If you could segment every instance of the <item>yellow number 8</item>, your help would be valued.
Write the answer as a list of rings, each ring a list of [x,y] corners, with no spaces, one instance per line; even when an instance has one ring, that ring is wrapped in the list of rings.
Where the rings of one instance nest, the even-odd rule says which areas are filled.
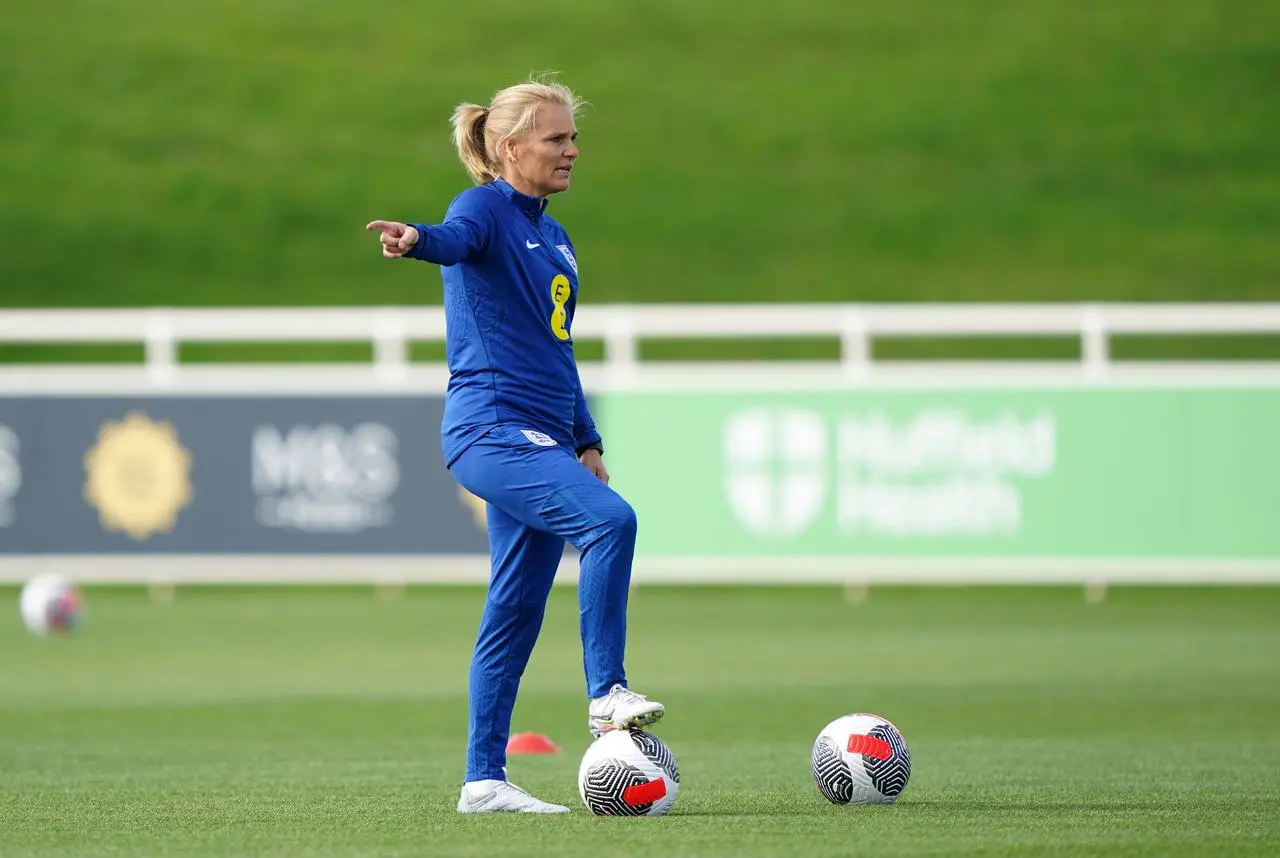
[[[550,318],[551,329],[558,339],[563,341],[570,339],[570,334],[566,327],[567,319],[567,311],[565,306],[571,295],[571,287],[566,275],[560,274],[553,279],[551,286],[551,292],[554,308]]]

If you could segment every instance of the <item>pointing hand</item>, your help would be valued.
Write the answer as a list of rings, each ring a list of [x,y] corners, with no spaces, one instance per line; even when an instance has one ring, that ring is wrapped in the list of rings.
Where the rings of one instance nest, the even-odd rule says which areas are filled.
[[[380,240],[383,256],[387,258],[400,258],[414,247],[419,239],[418,229],[403,223],[379,220],[371,221],[366,227],[366,231],[380,231]]]

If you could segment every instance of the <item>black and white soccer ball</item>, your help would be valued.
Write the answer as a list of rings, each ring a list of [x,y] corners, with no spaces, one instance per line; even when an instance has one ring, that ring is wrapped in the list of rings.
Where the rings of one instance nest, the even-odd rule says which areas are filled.
[[[581,761],[578,780],[580,796],[585,806],[594,814],[600,816],[659,816],[665,814],[675,802],[679,789],[680,778],[676,758],[669,748],[653,734],[639,729],[609,731],[597,738],[587,749]]]
[[[817,737],[812,749],[813,777],[821,794],[834,804],[893,804],[907,787],[911,771],[911,759],[908,745],[899,730],[887,720],[874,714],[859,713],[840,717],[824,727]]]

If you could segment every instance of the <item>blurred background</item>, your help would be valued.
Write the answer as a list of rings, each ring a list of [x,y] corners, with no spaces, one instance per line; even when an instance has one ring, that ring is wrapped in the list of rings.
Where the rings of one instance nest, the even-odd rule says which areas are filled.
[[[590,301],[1257,300],[1276,297],[1278,164],[1274,9],[1249,2],[1075,4],[1044,0],[954,4],[837,2],[652,2],[424,4],[387,19],[346,4],[217,0],[203,5],[75,1],[56,14],[29,2],[7,10],[3,34],[3,294],[7,306],[431,304],[439,281],[419,267],[382,265],[362,225],[375,214],[436,219],[467,181],[450,146],[448,116],[459,101],[479,101],[534,72],[553,70],[592,104],[580,121],[583,154],[573,190],[554,203],[581,249]]]
[[[574,343],[621,485],[650,511],[641,553],[985,556],[1278,557],[1270,523],[1275,362],[1280,354],[1280,167],[1275,10],[1255,3],[859,3],[645,3],[427,5],[388,19],[344,4],[76,2],[64,12],[24,3],[6,14],[0,227],[1,359],[10,392],[75,395],[6,404],[9,459],[21,459],[27,520],[4,533],[11,552],[482,552],[481,509],[440,470],[434,435],[444,378],[439,272],[420,264],[387,264],[363,226],[371,218],[435,221],[467,182],[450,142],[450,111],[533,74],[552,70],[587,99],[574,189],[551,203],[578,247],[584,289]],[[133,487],[91,489],[85,457],[100,432],[134,410],[148,400],[129,430],[176,421],[177,458],[132,466]],[[134,535],[104,512],[94,494],[140,506]],[[868,544],[849,535],[860,504],[887,511]],[[152,467],[196,476],[197,491],[147,475]],[[976,504],[987,523],[945,523]],[[1222,520],[1218,539],[1197,537],[1203,518]],[[438,533],[410,540],[423,517],[440,522]],[[202,395],[229,397],[214,421]],[[42,308],[116,310],[79,315],[31,312]],[[790,541],[743,541],[742,527]],[[1131,479],[1115,480],[1114,460],[1128,461]],[[1246,374],[1263,386],[1231,391]],[[668,503],[678,483],[689,505]],[[84,394],[118,397],[90,407]]]
[[[468,181],[451,145],[452,108],[547,70],[587,99],[573,188],[550,203],[576,244],[583,288],[574,341],[616,486],[638,508],[641,530],[634,627],[636,674],[673,708],[672,740],[733,796],[742,777],[808,796],[803,760],[814,731],[844,711],[883,711],[930,755],[916,782],[944,805],[985,782],[991,802],[1044,789],[1059,802],[1151,789],[1150,834],[1190,818],[1159,815],[1164,755],[1206,711],[1236,736],[1239,755],[1211,764],[1243,794],[1275,794],[1278,615],[1272,588],[1200,588],[1280,578],[1280,99],[1280,6],[1263,3],[857,0],[354,4],[276,0],[179,3],[74,0],[5,8],[0,46],[0,578],[15,588],[37,572],[55,571],[88,588],[76,655],[30,641],[14,609],[0,616],[0,755],[17,846],[42,855],[111,813],[48,824],[71,801],[58,785],[97,747],[96,777],[168,790],[169,751],[137,754],[155,734],[187,752],[213,807],[235,819],[240,770],[286,796],[301,758],[328,760],[336,794],[399,795],[432,782],[448,804],[465,724],[465,669],[482,587],[399,589],[414,582],[482,583],[487,565],[483,505],[459,490],[440,463],[438,426],[444,381],[439,271],[381,259],[367,220],[437,221]],[[517,719],[576,749],[580,704],[573,592],[557,592]],[[760,712],[761,770],[719,766],[707,724],[729,703]],[[168,849],[164,826],[191,811],[180,803],[103,835],[124,849]],[[1073,755],[1087,712],[1106,722],[1090,741],[1147,742],[1103,772]],[[983,836],[953,803],[929,823],[952,843]],[[573,786],[567,764],[520,773],[549,792]],[[1020,780],[1010,736],[1025,739],[1043,777]],[[328,843],[324,802],[290,824]],[[77,712],[123,706],[99,740]],[[208,850],[244,848],[233,829],[209,829]],[[1110,594],[1109,583],[1196,584]],[[377,584],[384,601],[357,589],[257,585]],[[356,752],[330,743],[365,724]],[[1009,586],[896,589],[900,583]],[[859,664],[832,664],[831,653],[857,651]],[[418,761],[372,772],[369,759]],[[795,585],[764,596],[750,585]]]

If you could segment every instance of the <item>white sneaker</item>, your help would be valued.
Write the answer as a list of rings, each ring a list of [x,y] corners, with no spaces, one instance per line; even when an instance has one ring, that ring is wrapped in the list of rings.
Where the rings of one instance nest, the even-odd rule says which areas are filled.
[[[569,813],[568,807],[547,803],[533,797],[523,790],[506,781],[493,779],[469,782],[463,785],[457,809],[461,813],[510,812],[527,813]]]
[[[649,700],[643,695],[634,692],[616,683],[607,695],[592,699],[589,705],[589,729],[594,736],[598,737],[611,730],[618,729],[636,729],[656,722],[662,718],[665,713],[665,707],[661,703]]]

